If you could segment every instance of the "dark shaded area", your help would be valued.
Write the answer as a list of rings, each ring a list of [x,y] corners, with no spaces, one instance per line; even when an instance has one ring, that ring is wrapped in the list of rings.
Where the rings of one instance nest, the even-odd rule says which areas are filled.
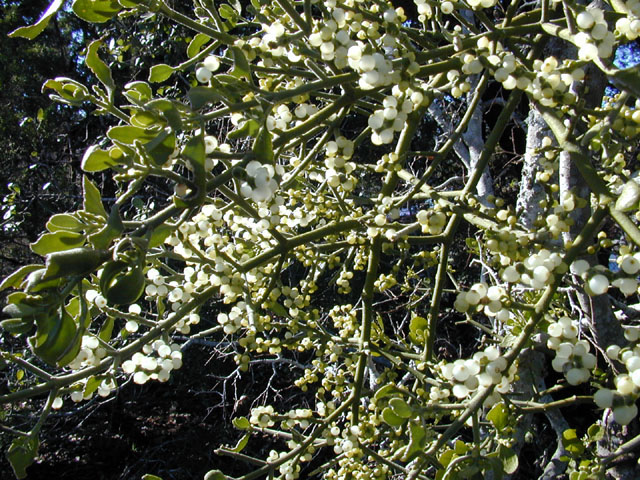
[[[211,469],[220,469],[233,476],[247,473],[251,467],[228,457],[216,455],[213,450],[225,445],[233,448],[243,434],[230,423],[233,416],[248,415],[252,401],[265,393],[260,404],[277,393],[276,409],[301,401],[298,396],[287,390],[293,381],[292,368],[286,365],[256,364],[240,378],[233,375],[236,368],[231,357],[220,359],[212,348],[205,345],[195,345],[185,351],[183,368],[174,372],[168,383],[149,382],[142,387],[129,382],[115,394],[105,399],[97,397],[90,401],[81,403],[72,411],[74,404],[67,398],[61,410],[51,415],[43,429],[39,454],[35,462],[28,470],[28,480],[71,478],[75,480],[139,480],[146,472],[168,480],[201,479]],[[270,448],[276,448],[277,442],[253,436],[244,452],[265,459]],[[0,478],[13,479],[13,473],[3,454],[0,458]]]

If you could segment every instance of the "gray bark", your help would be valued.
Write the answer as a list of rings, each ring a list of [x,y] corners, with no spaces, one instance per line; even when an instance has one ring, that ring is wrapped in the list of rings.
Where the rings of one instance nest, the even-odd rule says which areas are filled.
[[[529,229],[534,229],[534,224],[541,211],[540,203],[546,196],[543,187],[536,179],[537,172],[541,171],[540,162],[544,155],[540,152],[543,138],[547,136],[551,136],[550,130],[540,114],[532,104],[526,122],[528,127],[527,131],[526,150],[523,163],[520,186],[516,207],[516,211],[522,225]]]

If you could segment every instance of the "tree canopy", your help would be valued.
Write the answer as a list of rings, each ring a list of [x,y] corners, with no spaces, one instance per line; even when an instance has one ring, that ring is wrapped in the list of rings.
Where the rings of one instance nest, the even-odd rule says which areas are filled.
[[[85,61],[75,78],[54,74],[42,88],[56,103],[40,107],[99,120],[80,143],[81,198],[73,211],[54,213],[30,248],[42,260],[20,267],[0,284],[7,293],[0,355],[3,359],[5,423],[0,427],[14,438],[6,453],[17,477],[24,478],[39,449],[39,436],[52,412],[97,397],[109,397],[126,383],[167,382],[183,364],[183,350],[195,340],[214,341],[219,358],[233,357],[239,376],[265,362],[290,366],[297,395],[255,395],[250,413],[232,421],[244,435],[236,447],[221,446],[218,453],[246,466],[238,478],[413,479],[537,478],[637,478],[637,401],[640,394],[640,334],[638,298],[640,194],[637,140],[640,129],[640,69],[614,65],[614,54],[640,36],[640,2],[611,0],[592,6],[576,1],[419,0],[401,5],[379,0],[288,0],[215,3],[205,0],[174,6],[163,0],[55,0],[33,24],[15,29],[3,45],[50,34],[59,17],[72,14],[89,25],[86,36],[71,26],[72,43]],[[538,448],[539,464],[521,468],[533,425],[545,425],[552,448]],[[17,420],[24,401],[42,408],[26,429]],[[28,68],[46,76],[48,71],[20,60],[10,66],[23,79]],[[19,136],[21,161],[43,153]],[[213,466],[206,479],[232,478]],[[266,436],[273,441],[266,454],[255,444]],[[18,94],[10,94],[16,115],[23,115]],[[25,135],[42,119],[22,124]]]

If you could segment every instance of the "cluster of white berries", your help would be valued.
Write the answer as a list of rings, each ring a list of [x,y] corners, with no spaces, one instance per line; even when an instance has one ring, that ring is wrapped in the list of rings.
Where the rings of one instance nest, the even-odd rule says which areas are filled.
[[[556,372],[563,373],[569,384],[574,385],[578,385],[587,382],[590,377],[590,372],[596,365],[596,356],[589,352],[590,346],[586,340],[578,340],[579,326],[578,322],[565,316],[560,318],[556,321],[550,323],[547,332],[550,336],[547,342],[547,346],[555,352],[555,357],[552,362],[552,367]]]
[[[625,3],[628,10],[628,16],[623,16],[616,21],[615,28],[616,32],[626,37],[630,41],[637,39],[640,34],[640,2],[637,0],[630,0]]]
[[[343,294],[347,294],[351,292],[350,282],[353,277],[353,272],[347,269],[343,269],[336,280],[336,284],[338,287],[338,293]]]
[[[485,401],[484,406],[489,407],[500,401],[500,394],[508,393],[512,381],[514,380],[517,369],[513,363],[507,371],[507,360],[501,356],[497,347],[489,346],[483,351],[476,352],[471,359],[458,359],[451,363],[443,363],[438,366],[440,375],[452,388],[433,387],[429,393],[429,398],[435,402],[448,398],[452,394],[458,399],[463,399],[469,397],[480,387],[488,387],[495,384],[495,389]]]
[[[206,57],[200,66],[196,68],[196,78],[199,82],[203,83],[207,83],[211,80],[212,74],[218,70],[220,66],[220,60],[215,56],[211,55],[211,56]]]
[[[328,438],[332,440],[334,453],[337,455],[344,455],[349,456],[356,455],[359,451],[358,447],[360,443],[359,439],[360,433],[360,427],[354,425],[349,428],[341,429],[337,426],[333,426],[329,431],[330,436]]]
[[[206,155],[210,155],[222,146],[218,142],[217,138],[211,135],[204,135],[205,153]],[[205,170],[210,172],[218,164],[218,160],[208,157],[205,160]],[[223,144],[227,147],[230,146],[227,144]],[[225,148],[221,148],[222,151]]]
[[[292,123],[296,125],[302,122],[306,118],[311,116],[318,112],[318,108],[316,105],[309,103],[299,103],[292,112],[287,104],[281,104],[267,117],[265,125],[269,131],[279,130],[282,131],[287,129]]]
[[[423,233],[427,233],[433,235],[441,234],[446,225],[447,218],[446,214],[439,210],[433,209],[428,210],[421,210],[417,213],[416,218],[419,224],[421,225]]]
[[[283,429],[290,430],[297,426],[299,426],[303,430],[309,427],[312,423],[308,420],[313,417],[313,411],[309,409],[301,408],[291,410],[286,413],[286,418],[282,420],[281,425]]]
[[[594,394],[594,402],[601,408],[612,408],[614,420],[619,424],[626,425],[637,416],[638,412],[636,402],[640,395],[640,343],[640,327],[628,325],[625,329],[625,339],[629,341],[630,345],[624,348],[614,344],[609,346],[606,351],[607,355],[611,360],[623,363],[628,372],[617,375],[614,379],[615,389],[601,388]]]
[[[250,423],[256,427],[265,428],[273,427],[275,424],[274,418],[275,413],[274,408],[270,405],[265,406],[260,406],[252,408],[249,420]]]
[[[285,480],[295,480],[299,477],[301,469],[300,461],[305,461],[306,457],[304,455],[299,458],[299,460],[293,459],[279,463],[278,471],[282,475],[278,478],[282,478]],[[268,457],[268,462],[277,462],[282,457],[286,455],[286,452],[279,452],[272,450]],[[299,445],[295,440],[289,440],[288,446],[293,449]]]
[[[566,265],[562,262],[562,256],[556,252],[552,252],[547,249],[543,249],[529,256],[521,263],[514,265],[507,266],[502,273],[502,280],[509,283],[519,283],[537,289],[544,288],[548,283],[552,277],[552,273],[565,273],[567,269]]]
[[[575,98],[568,90],[571,85],[584,79],[585,74],[583,68],[575,68],[566,60],[561,65],[553,55],[542,60],[536,59],[533,65],[533,71],[529,72],[513,54],[504,50],[498,42],[495,54],[487,51],[494,44],[484,36],[478,40],[478,48],[485,56],[496,81],[501,82],[504,88],[510,90],[515,88],[526,91],[531,97],[544,106],[553,107],[560,103],[572,104]],[[477,72],[482,70],[478,59],[469,53],[464,58],[463,72]]]
[[[372,130],[371,140],[374,145],[390,144],[394,138],[394,132],[398,132],[403,129],[407,119],[407,115],[414,110],[415,105],[410,99],[406,98],[400,103],[394,95],[388,95],[383,100],[382,104],[383,108],[375,111],[369,116],[368,123]]]
[[[356,167],[355,163],[350,161],[354,151],[354,142],[343,136],[339,136],[334,140],[327,142],[325,146],[325,159],[324,161],[326,168],[324,177],[329,185],[334,188],[340,187],[347,192],[351,192],[356,187],[357,179],[352,175]]]
[[[348,49],[348,64],[355,70],[361,74],[359,81],[359,86],[364,90],[369,90],[384,86],[388,86],[392,84],[394,79],[400,72],[394,72],[391,62],[381,53],[377,52],[370,54],[364,53],[365,47],[360,41]]]
[[[101,360],[105,357],[107,353],[106,349],[101,346],[98,338],[92,335],[84,335],[82,339],[81,348],[78,354],[73,361],[69,363],[68,368],[75,370],[79,370],[84,367],[91,366],[95,366],[99,364]]]
[[[483,282],[475,283],[467,292],[463,291],[458,294],[454,303],[454,308],[463,313],[473,313],[482,311],[486,316],[495,317],[498,321],[505,322],[511,317],[509,309],[505,308],[503,303],[507,296],[506,290],[502,287],[498,286],[489,286]]]
[[[394,287],[398,283],[395,277],[395,275],[391,274],[382,274],[374,281],[374,287],[377,291],[382,292],[388,289]]]
[[[585,260],[581,259],[574,261],[571,266],[571,273],[581,277],[585,280],[585,289],[588,294],[594,296],[605,294],[612,285],[617,288],[626,296],[637,293],[638,287],[638,281],[636,277],[640,269],[640,253],[631,254],[625,253],[618,257],[617,261],[621,271],[611,283],[610,278],[613,274],[607,269],[601,266],[591,267],[589,263]]]
[[[113,378],[109,376],[110,377],[90,377],[71,386],[72,389],[69,394],[71,401],[75,403],[91,399],[96,392],[101,397],[108,397],[117,387],[117,386]],[[59,409],[63,406],[63,401],[62,397],[57,397],[54,401],[52,407],[54,409]]]
[[[475,10],[477,10],[485,8],[492,8],[498,3],[497,0],[468,0],[468,4]]]
[[[281,40],[286,33],[286,28],[279,20],[270,24],[263,24],[263,29],[265,33],[262,37],[258,46],[263,52],[269,52],[274,57],[282,57],[287,51]],[[290,58],[294,63],[300,59]]]
[[[137,384],[143,384],[150,380],[156,380],[162,382],[169,380],[171,371],[175,369],[179,369],[182,365],[182,353],[178,344],[174,344],[168,345],[163,339],[157,339],[153,343],[144,346],[142,352],[136,352],[130,359],[123,362],[121,366],[124,373],[129,374],[133,374],[133,381]]]
[[[218,314],[217,319],[218,322],[223,328],[224,333],[228,335],[236,332],[241,328],[247,328],[249,325],[249,316],[247,314],[251,308],[245,302],[241,301],[232,307],[228,314],[223,312]]]
[[[573,43],[579,48],[578,53],[578,57],[582,60],[587,61],[591,61],[597,58],[609,58],[613,53],[613,49],[615,42],[615,36],[613,32],[609,31],[607,22],[604,16],[603,10],[596,8],[590,8],[579,13],[576,17],[576,25],[582,30],[576,34],[573,39]]]
[[[99,291],[92,289],[88,289],[85,294],[85,298],[88,302],[93,304],[100,309],[104,309],[107,305],[107,301],[104,296],[99,293]]]
[[[284,174],[284,168],[280,165],[263,164],[253,159],[245,168],[248,178],[242,182],[240,190],[243,196],[252,200],[257,203],[268,203],[274,196],[279,187],[278,178]]]

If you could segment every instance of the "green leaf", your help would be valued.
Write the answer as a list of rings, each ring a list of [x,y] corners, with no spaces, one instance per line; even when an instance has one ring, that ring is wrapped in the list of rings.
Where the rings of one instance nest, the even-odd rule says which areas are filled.
[[[245,448],[248,443],[250,437],[250,433],[246,433],[237,443],[235,447],[230,450],[237,453],[239,453]]]
[[[411,423],[409,426],[409,431],[410,441],[404,454],[402,460],[406,462],[411,461],[416,454],[424,450],[426,434],[426,431],[423,425],[419,423]]]
[[[98,338],[99,338],[105,342],[109,342],[111,339],[115,323],[115,319],[112,317],[107,317],[102,325],[98,334]]]
[[[121,7],[116,0],[75,0],[72,7],[75,14],[82,19],[90,22],[99,23],[103,23],[109,20],[121,10]]]
[[[43,86],[42,90],[43,92],[47,89],[55,90],[59,97],[52,95],[49,95],[57,101],[73,105],[79,105],[83,101],[89,98],[89,92],[86,86],[74,80],[64,77],[58,77],[55,79],[46,81]]]
[[[204,475],[204,480],[227,480],[227,477],[219,470],[212,470],[208,472]]]
[[[148,80],[153,83],[157,83],[162,82],[168,79],[172,75],[175,70],[174,68],[166,64],[159,64],[153,66],[151,68]]]
[[[602,440],[604,437],[605,432],[604,428],[600,425],[596,424],[592,424],[588,429],[587,432],[590,442],[596,442]]]
[[[110,257],[110,253],[105,250],[99,250],[87,247],[79,247],[63,251],[57,251],[47,255],[45,272],[41,280],[47,280],[78,275],[85,275],[92,272]]]
[[[505,403],[499,403],[494,405],[491,409],[487,414],[487,418],[494,426],[498,432],[502,432],[508,424],[509,414],[508,410],[504,404]]]
[[[154,229],[149,240],[149,248],[153,248],[163,244],[165,239],[173,232],[174,228],[169,226],[163,223]]]
[[[470,449],[470,448],[466,443],[459,439],[455,441],[454,447],[454,451],[457,455],[461,456],[467,453]]]
[[[54,214],[49,220],[46,225],[47,230],[52,233],[62,230],[75,232],[79,232],[83,230],[87,226],[74,215],[72,214]]]
[[[36,317],[37,327],[36,335],[29,337],[29,343],[35,355],[36,355],[50,365],[56,365],[63,366],[73,360],[76,355],[67,355],[71,352],[78,352],[81,343],[82,335],[77,335],[77,326],[72,316],[68,313],[66,309],[62,308],[59,312],[40,321]],[[60,362],[64,358],[64,362]]]
[[[9,448],[6,455],[17,478],[21,479],[27,476],[26,470],[34,461],[40,445],[39,439],[26,436],[22,436],[14,439]]]
[[[204,166],[206,158],[205,148],[203,135],[198,135],[190,138],[181,153],[183,157],[189,161],[193,175],[193,181],[196,187],[195,191],[191,192],[187,198],[181,198],[174,195],[174,202],[179,206],[194,206],[200,204],[206,198],[206,172]]]
[[[86,65],[87,65],[100,81],[107,89],[109,91],[115,90],[115,85],[110,68],[100,59],[97,52],[102,43],[100,40],[95,40],[87,47],[87,54],[85,60]]]
[[[112,240],[120,236],[120,235],[124,230],[124,228],[117,205],[113,205],[106,224],[102,229],[88,237],[89,242],[97,249],[104,249],[108,248]]]
[[[141,478],[141,480],[163,480],[162,478],[155,475],[149,474],[144,474]]]
[[[233,20],[237,18],[238,16],[237,12],[229,5],[227,4],[222,4],[219,8],[219,12],[221,17],[227,20]]]
[[[409,330],[409,337],[411,341],[415,344],[420,346],[424,345],[427,339],[429,329],[429,325],[428,321],[424,317],[416,316],[411,319]]]
[[[108,151],[101,149],[95,145],[86,150],[81,162],[81,169],[86,172],[96,172],[105,170],[117,164],[117,162],[110,156]]]
[[[51,288],[57,288],[61,283],[60,279],[56,279],[42,280],[46,272],[46,268],[44,267],[40,269],[33,272],[28,275],[25,281],[24,288],[25,292],[28,292],[32,294]]]
[[[413,415],[413,411],[409,405],[401,398],[395,397],[397,398],[392,398],[389,402],[389,406],[398,417],[405,419],[411,418]]]
[[[572,456],[577,457],[583,453],[585,448],[582,442],[578,437],[575,429],[566,429],[562,434],[562,443],[564,447]]]
[[[20,37],[32,40],[38,36],[47,26],[52,18],[57,12],[63,4],[65,0],[54,0],[40,17],[36,23],[30,26],[21,27],[8,34],[9,37]]]
[[[250,424],[249,420],[245,417],[244,416],[240,416],[233,419],[232,422],[235,428],[242,430],[246,430],[250,428]]]
[[[108,130],[107,135],[110,139],[120,142],[127,145],[133,145],[136,140],[146,143],[154,139],[157,135],[157,130],[152,130],[134,126],[123,125],[125,126],[119,126],[113,127]]]
[[[230,47],[231,51],[233,55],[234,67],[230,74],[231,75],[237,78],[244,78],[248,81],[251,81],[251,73],[249,63],[244,53],[241,48],[237,47]]]
[[[393,427],[401,427],[405,422],[407,420],[397,415],[391,408],[388,407],[382,410],[382,418],[384,422]]]
[[[178,102],[163,98],[159,98],[151,101],[146,104],[146,107],[151,110],[158,112],[165,118],[170,127],[176,131],[181,131],[183,127],[182,124],[182,119],[180,109],[181,107],[184,111],[184,105]]]
[[[211,40],[211,37],[207,35],[202,33],[198,33],[190,42],[187,48],[187,54],[188,58],[192,58],[196,56],[200,51],[202,46]]]
[[[161,132],[151,141],[145,144],[145,149],[154,162],[156,166],[160,166],[167,162],[172,154],[174,153],[176,145],[176,139],[175,135],[171,129],[167,128]]]
[[[227,20],[227,24],[224,26],[230,29],[236,26],[238,22],[239,18],[239,14],[234,8],[227,4],[222,4],[219,8],[219,13],[221,17]]]
[[[92,181],[87,176],[83,176],[83,207],[84,211],[100,216],[106,219],[108,216],[106,211],[103,206],[100,191]]]
[[[143,128],[148,128],[156,124],[160,124],[161,120],[154,112],[144,111],[139,111],[130,116],[130,121],[131,125]]]
[[[238,128],[228,133],[227,137],[232,140],[248,137],[255,137],[258,133],[260,128],[260,124],[254,119],[249,119],[241,124]]]
[[[13,273],[6,277],[0,284],[0,291],[13,287],[14,288],[19,288],[25,277],[32,272],[38,270],[42,269],[42,265],[30,264],[21,267]]]
[[[230,5],[235,9],[238,14],[241,14],[242,7],[240,1],[238,0],[228,0]]]
[[[269,308],[272,312],[281,317],[288,318],[289,314],[286,308],[278,302],[274,301],[269,304]]]
[[[1,310],[4,314],[11,317],[20,318],[30,317],[34,315],[42,313],[47,307],[30,302],[28,296],[22,292],[16,292],[13,294],[9,295],[6,306]]]
[[[456,456],[455,452],[450,449],[446,449],[441,455],[438,459],[440,464],[444,467],[446,468]],[[444,474],[444,470],[439,470],[442,471]]]
[[[374,396],[375,401],[377,401],[385,397],[392,395],[397,392],[397,388],[394,384],[390,383],[385,385],[377,390]]]
[[[219,93],[217,89],[210,87],[200,86],[196,86],[189,89],[188,95],[192,108],[197,110],[203,107],[208,104],[212,103],[216,103],[222,101],[224,97]]]
[[[26,317],[24,318],[13,318],[1,321],[0,322],[0,327],[12,334],[17,335],[28,333],[34,326],[34,321],[33,317]]]
[[[135,103],[143,104],[151,99],[153,95],[151,88],[148,83],[141,81],[134,81],[126,84],[124,94],[127,98]]]
[[[99,387],[103,381],[103,377],[97,376],[91,376],[87,381],[84,387],[83,392],[83,397],[88,397],[94,393]]]
[[[264,125],[260,130],[253,144],[252,150],[259,162],[263,164],[274,164],[274,155],[272,139],[272,135]]]
[[[40,236],[35,242],[30,245],[32,251],[37,254],[43,256],[53,252],[55,252],[72,249],[83,245],[85,241],[84,235],[80,233],[68,231],[60,231],[53,233],[46,233]]]
[[[498,452],[494,452],[485,458],[486,462],[488,463],[493,475],[493,480],[501,480],[504,476],[504,466],[502,460],[498,458]]]
[[[206,157],[204,141],[202,135],[197,135],[190,138],[182,151],[182,156],[188,159],[193,169],[200,168],[204,169],[204,165]]]
[[[498,455],[502,462],[504,472],[508,474],[513,474],[518,469],[519,463],[518,457],[514,451],[510,448],[501,444],[498,449]]]

